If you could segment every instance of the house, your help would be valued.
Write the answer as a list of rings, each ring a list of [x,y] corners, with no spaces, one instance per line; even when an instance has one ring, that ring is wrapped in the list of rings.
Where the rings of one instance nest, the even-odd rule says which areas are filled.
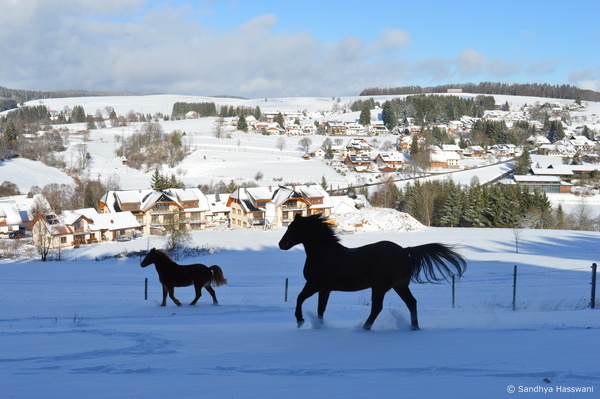
[[[207,215],[210,210],[207,198],[198,188],[180,188],[176,189],[157,189],[110,191],[105,194],[100,201],[99,208],[101,213],[115,213],[125,211],[131,211],[141,225],[145,234],[164,234],[166,228],[173,223],[173,217],[177,218],[179,224],[188,230],[197,230],[204,229],[208,220]]]
[[[216,225],[226,223],[229,221],[230,209],[227,204],[229,198],[229,194],[215,193],[217,194],[207,194],[206,196],[209,206],[209,210],[206,215],[207,215],[207,223],[211,225]]]
[[[0,198],[0,234],[7,234],[13,231],[26,228],[33,219],[36,213],[51,210],[50,206],[43,194],[36,194],[34,195],[23,195],[9,196]]]
[[[366,127],[356,122],[348,122],[350,123],[346,123],[346,134],[349,135],[363,135],[363,136],[368,134],[368,131]]]
[[[409,152],[412,145],[413,137],[414,136],[408,135],[401,135],[403,136],[399,136],[396,142],[398,150],[402,152]]]
[[[360,138],[352,138],[346,146],[348,154],[352,154],[353,153],[357,154],[365,152],[373,151],[373,147],[364,139]]]
[[[403,154],[399,152],[382,152],[377,154],[374,161],[378,166],[383,167],[387,166],[390,167],[397,167],[402,166],[406,161]]]
[[[470,146],[464,149],[463,150],[463,156],[468,157],[484,157],[486,152],[484,148],[480,146]]]
[[[444,168],[448,167],[448,162],[446,154],[439,147],[435,146],[430,146],[430,165],[428,165],[432,168]]]
[[[131,212],[122,212],[114,214],[99,214],[92,208],[78,210],[64,211],[60,213],[50,212],[38,214],[27,228],[32,232],[33,240],[36,245],[41,245],[50,248],[59,248],[83,245],[103,241],[111,241],[135,238],[141,231],[141,226]]]
[[[373,162],[370,156],[366,154],[348,154],[345,159],[344,163],[349,166],[357,167],[361,167],[361,169],[368,168],[372,166]]]
[[[347,133],[347,127],[345,123],[340,121],[329,121],[325,123],[325,129],[327,134],[330,135],[346,135]]]
[[[452,151],[444,151],[444,155],[445,155],[448,168],[460,168],[460,163],[461,157],[458,152]]]
[[[319,185],[290,186],[279,186],[278,188],[266,187],[240,188],[230,195],[227,204],[230,208],[230,226],[236,228],[247,228],[258,227],[262,228],[287,226],[294,218],[297,213],[303,216],[318,214],[330,215],[333,205],[327,192]]]

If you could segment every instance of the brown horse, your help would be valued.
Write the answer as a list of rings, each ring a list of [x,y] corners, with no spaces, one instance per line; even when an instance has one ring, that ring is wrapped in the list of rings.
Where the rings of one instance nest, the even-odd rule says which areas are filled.
[[[411,318],[411,329],[418,330],[417,303],[409,288],[411,280],[417,282],[439,282],[453,276],[461,276],[466,269],[466,260],[450,247],[439,243],[433,243],[412,247],[404,248],[390,241],[383,241],[355,248],[348,248],[339,243],[339,239],[325,217],[317,215],[305,217],[297,215],[278,244],[281,249],[287,250],[302,242],[306,253],[304,276],[307,281],[302,291],[298,296],[295,314],[298,327],[303,325],[302,305],[305,300],[318,292],[318,318],[322,320],[331,291],[357,291],[372,288],[371,313],[362,327],[369,331],[383,306],[384,295],[393,288],[409,308]]]
[[[201,289],[205,288],[213,298],[213,304],[218,306],[218,303],[215,292],[210,284],[212,283],[216,286],[227,284],[227,280],[224,278],[222,270],[219,266],[215,265],[208,267],[202,264],[186,265],[180,265],[173,261],[165,252],[152,248],[141,263],[141,267],[145,267],[151,264],[154,264],[163,288],[163,300],[160,306],[166,306],[166,301],[167,293],[177,306],[181,306],[181,302],[174,296],[174,288],[194,285],[196,294],[195,299],[189,304],[194,306],[201,296]]]

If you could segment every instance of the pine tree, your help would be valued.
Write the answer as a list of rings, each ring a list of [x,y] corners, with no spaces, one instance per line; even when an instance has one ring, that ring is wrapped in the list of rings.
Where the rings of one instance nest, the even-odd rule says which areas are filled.
[[[279,112],[276,117],[275,119],[275,123],[276,121],[282,129],[284,128],[285,122],[283,115]]]
[[[159,172],[158,168],[156,168],[151,178],[151,187],[154,189],[162,189],[167,188],[165,182],[166,184],[165,179],[163,175]]]
[[[368,125],[370,124],[371,116],[371,111],[368,103],[365,103],[365,104],[361,111],[359,119],[359,123],[364,126]]]
[[[385,126],[390,130],[391,130],[396,126],[398,121],[392,104],[390,101],[386,101],[383,105],[382,114],[382,120]]]
[[[248,128],[248,127],[245,116],[243,115],[241,115],[238,120],[237,127],[237,129],[242,131],[247,132]]]

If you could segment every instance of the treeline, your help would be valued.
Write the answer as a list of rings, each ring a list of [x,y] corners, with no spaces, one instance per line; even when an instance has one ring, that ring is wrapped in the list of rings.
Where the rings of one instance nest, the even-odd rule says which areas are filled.
[[[258,120],[263,116],[259,106],[253,107],[225,105],[218,108],[214,102],[191,103],[183,102],[176,102],[173,107],[172,115],[172,119],[183,119],[188,112],[192,111],[197,113],[199,117],[219,116],[222,117],[236,117],[252,115]]]
[[[401,190],[394,184],[393,179],[389,179],[376,190],[370,198],[371,205],[391,208],[410,214],[426,226],[449,227],[540,228],[565,228],[564,215],[553,214],[550,203],[545,193],[537,191],[531,192],[518,186],[501,184],[481,185],[475,182],[466,188],[450,180],[444,181],[427,181],[422,183],[417,181]]]
[[[469,83],[463,84],[453,84],[441,85],[433,87],[407,86],[392,88],[369,88],[362,91],[359,96],[392,95],[420,94],[445,93],[450,89],[460,89],[466,93],[497,95],[503,95],[526,96],[550,98],[592,101],[600,101],[600,93],[595,91],[581,89],[571,85],[529,84],[510,84],[494,82],[482,82],[478,84]]]
[[[114,96],[119,96],[140,95],[137,93],[132,93],[113,91],[100,91],[78,90],[39,91],[27,90],[11,89],[0,86],[0,112],[9,109],[16,108],[16,105],[29,101],[39,99],[57,98],[78,97]]]
[[[402,98],[395,98],[385,101],[382,106],[382,121],[390,131],[399,124],[408,118],[412,118],[418,123],[446,122],[452,120],[456,120],[465,115],[475,117],[482,117],[485,110],[490,110],[496,108],[494,97],[490,96],[479,95],[475,98],[467,98],[455,96],[427,95],[415,95]],[[358,100],[349,106],[351,110],[368,108],[371,109],[378,105],[372,98],[368,100]]]

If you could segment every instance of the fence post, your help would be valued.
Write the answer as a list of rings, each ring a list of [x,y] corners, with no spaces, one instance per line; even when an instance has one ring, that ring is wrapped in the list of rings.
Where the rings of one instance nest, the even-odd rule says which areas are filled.
[[[455,306],[455,277],[456,276],[452,275],[452,307],[454,310]]]
[[[512,309],[513,311],[516,310],[516,296],[517,276],[517,265],[514,265],[513,282],[513,290]]]
[[[288,278],[286,278],[285,283],[285,302],[289,301],[288,300],[288,285],[289,283]]]
[[[145,289],[144,293],[145,291],[144,297],[146,301],[148,298],[148,278],[145,278]]]
[[[592,285],[591,292],[591,298],[590,305],[592,309],[595,308],[596,296],[596,284],[597,264],[593,262],[592,267],[592,276],[591,287]]]

